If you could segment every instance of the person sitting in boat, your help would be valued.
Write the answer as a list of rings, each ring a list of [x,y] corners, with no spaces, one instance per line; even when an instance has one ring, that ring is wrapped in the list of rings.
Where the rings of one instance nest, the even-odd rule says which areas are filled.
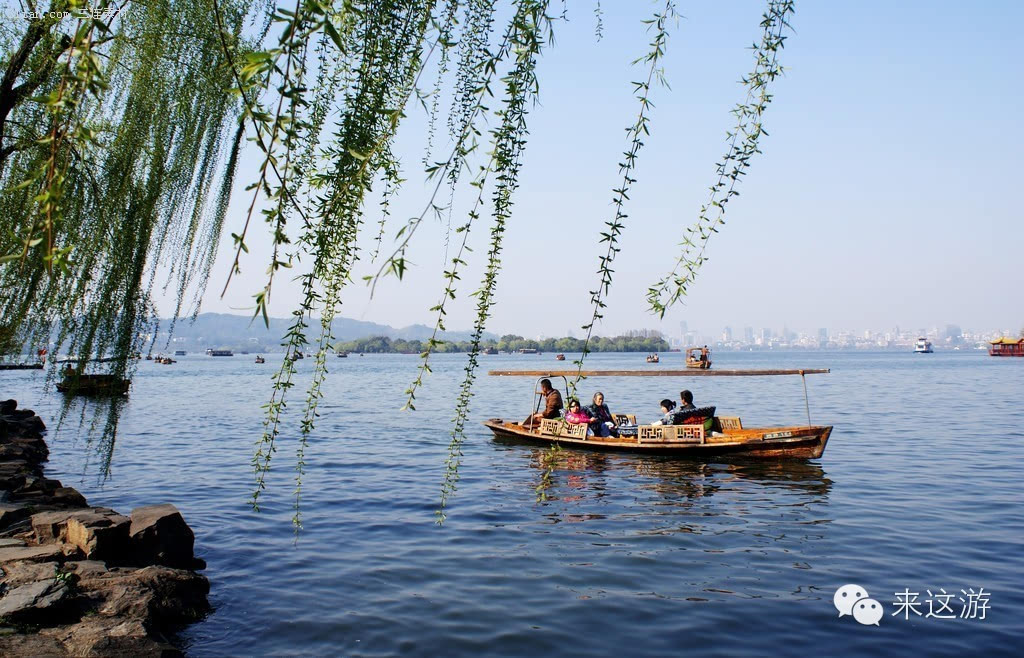
[[[681,405],[679,407],[679,412],[688,411],[696,409],[693,403],[693,395],[691,391],[687,390],[684,390],[680,392]]]
[[[674,410],[676,406],[675,402],[669,399],[663,399],[660,404],[662,413],[664,414],[662,418],[650,424],[656,426],[661,425],[671,425],[675,424],[676,418],[676,414]]]
[[[590,426],[591,431],[597,436],[601,437],[618,436],[618,429],[613,417],[610,412],[609,408],[604,402],[604,396],[602,392],[598,392],[594,394],[592,404],[586,408],[587,413],[591,416],[592,420]]]
[[[593,435],[593,430],[589,427],[593,419],[591,417],[589,413],[581,408],[579,401],[575,398],[570,398],[565,416],[566,423],[580,425],[588,425],[587,435]]]
[[[549,379],[545,378],[540,381],[540,394],[544,399],[545,404],[542,412],[533,414],[525,419],[522,424],[526,429],[531,429],[535,426],[539,426],[541,419],[552,419],[558,417],[563,408],[562,398],[558,390],[553,388]]]

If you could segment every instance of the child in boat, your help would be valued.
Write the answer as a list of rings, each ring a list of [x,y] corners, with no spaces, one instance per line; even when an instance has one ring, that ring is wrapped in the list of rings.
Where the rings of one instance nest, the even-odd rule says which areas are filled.
[[[593,431],[588,427],[593,420],[587,412],[581,409],[579,401],[575,398],[571,398],[568,405],[568,409],[565,415],[566,422],[570,424],[581,424],[588,425],[587,435],[593,435]]]
[[[661,425],[673,425],[676,421],[674,410],[676,406],[675,402],[669,399],[663,399],[660,403],[662,413],[664,414],[662,418],[650,424],[656,426]]]

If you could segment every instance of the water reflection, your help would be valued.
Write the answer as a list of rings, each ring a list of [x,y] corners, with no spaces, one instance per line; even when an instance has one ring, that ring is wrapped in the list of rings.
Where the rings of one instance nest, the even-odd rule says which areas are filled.
[[[625,482],[637,495],[636,510],[670,516],[672,508],[691,509],[695,503],[717,498],[721,514],[741,516],[767,508],[794,508],[827,505],[833,482],[818,463],[797,461],[769,462],[751,460],[727,463],[680,459],[671,457],[592,452],[564,449],[553,452],[549,449],[519,446],[520,455],[535,475],[525,480],[544,492],[547,503],[562,502],[560,511],[545,510],[556,521],[576,522],[605,518],[607,514],[590,511],[610,494],[612,482],[621,488]],[[678,532],[697,532],[693,526],[680,526]],[[827,523],[829,519],[815,518],[812,523]],[[510,447],[509,451],[515,453],[518,449]]]
[[[90,470],[93,458],[98,459],[97,473],[100,480],[105,480],[110,477],[113,457],[117,436],[118,425],[129,400],[122,396],[112,396],[95,398],[80,396],[63,395],[60,411],[56,424],[51,430],[54,436],[72,430],[73,446],[84,434],[86,447],[82,470],[83,474]]]

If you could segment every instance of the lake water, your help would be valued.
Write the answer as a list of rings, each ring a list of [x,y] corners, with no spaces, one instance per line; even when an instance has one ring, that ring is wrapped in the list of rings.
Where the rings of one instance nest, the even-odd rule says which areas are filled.
[[[138,505],[172,501],[195,530],[197,553],[207,561],[214,612],[179,638],[191,654],[490,655],[810,655],[846,653],[1011,654],[1024,643],[1024,405],[1024,359],[995,359],[977,351],[921,355],[902,353],[713,353],[716,368],[828,367],[833,373],[807,377],[812,421],[836,426],[821,460],[776,464],[701,462],[564,450],[544,502],[534,492],[544,474],[539,447],[496,443],[478,421],[495,416],[522,419],[530,408],[533,380],[482,376],[478,381],[459,487],[443,527],[434,522],[463,355],[439,355],[414,412],[399,412],[417,357],[385,354],[332,360],[320,422],[307,450],[302,509],[305,527],[297,539],[291,527],[296,417],[304,395],[292,395],[291,419],[275,457],[261,513],[250,510],[251,457],[278,354],[259,367],[248,354],[223,359],[190,354],[171,367],[141,362],[120,427],[109,479],[101,477],[101,458],[76,420],[50,436],[49,475],[81,490],[92,503],[127,511]],[[614,412],[634,411],[648,421],[659,416],[658,401],[690,387],[698,405],[716,404],[721,415],[740,415],[745,425],[798,424],[806,419],[800,377],[689,379],[590,379],[580,389],[587,397],[600,387]],[[35,410],[53,427],[59,411],[59,394],[44,391],[40,372],[0,372],[0,394]],[[878,626],[863,625],[833,608],[833,593],[847,582],[861,585],[885,610]],[[680,354],[664,355],[660,366],[647,366],[641,354],[596,355],[587,360],[592,368],[679,368]],[[482,356],[482,368],[557,368],[551,354],[536,356]],[[919,615],[893,614],[903,591],[918,592]],[[961,617],[969,588],[985,591],[974,619]],[[298,366],[307,377],[313,366],[308,358]]]

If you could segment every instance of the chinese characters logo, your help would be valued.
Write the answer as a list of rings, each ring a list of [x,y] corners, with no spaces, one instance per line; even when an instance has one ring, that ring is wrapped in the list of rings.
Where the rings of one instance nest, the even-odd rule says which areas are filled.
[[[919,617],[943,619],[971,619],[984,620],[990,607],[990,592],[986,592],[982,586],[977,592],[972,588],[960,589],[960,595],[940,588],[934,592],[930,589],[926,589],[926,598],[920,600],[921,592],[911,591],[905,587],[903,592],[894,592],[892,617],[902,616],[905,620],[909,620],[913,614]],[[863,625],[878,625],[884,614],[884,607],[878,600],[870,598],[866,589],[856,584],[849,584],[838,587],[833,598],[833,603],[840,616],[852,615],[856,621]]]

